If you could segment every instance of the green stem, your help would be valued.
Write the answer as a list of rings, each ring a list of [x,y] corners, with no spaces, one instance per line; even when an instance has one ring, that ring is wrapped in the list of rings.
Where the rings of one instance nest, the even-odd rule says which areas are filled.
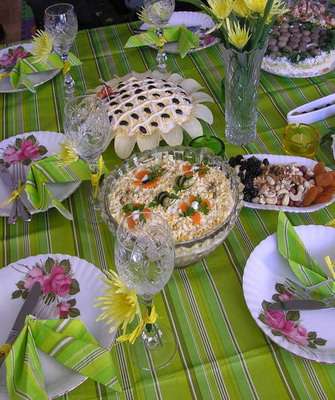
[[[255,49],[263,35],[264,29],[264,28],[267,24],[266,23],[268,17],[273,5],[274,0],[268,0],[265,8],[263,16],[258,22],[256,26],[256,30],[253,41],[253,45],[252,45],[251,49]]]

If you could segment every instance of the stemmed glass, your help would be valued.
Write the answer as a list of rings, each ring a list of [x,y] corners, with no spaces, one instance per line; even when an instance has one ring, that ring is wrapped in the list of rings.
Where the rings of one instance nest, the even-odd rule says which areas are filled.
[[[158,47],[158,51],[156,59],[157,63],[157,67],[159,71],[165,73],[166,69],[167,55],[164,50],[163,32],[163,28],[168,22],[174,10],[175,6],[175,0],[144,0],[144,10],[145,14],[148,19],[156,28],[156,34],[160,40],[161,44]]]
[[[68,53],[73,43],[78,30],[78,21],[72,4],[64,3],[59,3],[48,7],[45,11],[44,20],[45,30],[50,34],[53,39],[55,52],[60,55],[64,63],[68,60]],[[73,95],[75,83],[70,73],[68,71],[65,75],[64,80],[65,93],[68,97]]]
[[[119,225],[116,233],[115,256],[116,267],[122,281],[130,288],[134,289],[138,296],[143,307],[147,309],[149,315],[152,307],[152,299],[155,294],[162,290],[170,278],[174,268],[175,251],[173,238],[167,222],[159,214],[148,211],[134,211],[131,215],[124,218]],[[165,367],[174,356],[176,349],[174,336],[170,328],[159,318],[158,323],[146,324],[142,336],[142,340],[137,339],[130,349],[139,357],[143,356],[143,351],[148,351],[156,368]],[[147,369],[143,364],[141,369]]]
[[[95,180],[99,173],[99,158],[110,142],[112,134],[111,127],[108,116],[108,104],[100,100],[94,95],[72,97],[65,105],[64,132],[70,144],[81,158],[86,161],[90,169],[92,176],[93,196],[94,208],[99,211],[98,193],[100,183]]]

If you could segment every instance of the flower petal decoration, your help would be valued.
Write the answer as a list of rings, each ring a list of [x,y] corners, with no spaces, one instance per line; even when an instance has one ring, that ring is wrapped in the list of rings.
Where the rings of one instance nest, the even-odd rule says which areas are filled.
[[[211,10],[215,17],[219,20],[224,20],[229,16],[232,11],[233,7],[233,0],[208,0],[208,4]]]
[[[209,124],[212,124],[213,122],[213,115],[208,107],[205,106],[201,104],[196,104],[193,110],[193,115],[203,120]]]
[[[235,0],[233,4],[233,11],[240,16],[246,18],[244,17],[248,17],[251,12],[249,8],[247,6],[244,0]]]
[[[227,27],[228,41],[234,46],[238,49],[243,49],[246,45],[251,37],[250,30],[244,26],[242,27],[240,23],[238,22],[232,22],[231,24],[229,20],[227,20],[226,25]]]
[[[35,35],[33,36],[32,49],[32,53],[34,57],[34,61],[38,63],[46,63],[50,54],[51,54],[53,47],[53,40],[51,36],[46,32],[41,30],[37,30]]]
[[[184,79],[178,74],[166,74],[156,71],[149,71],[145,73],[137,73],[133,72],[123,77],[117,77],[97,89],[97,96],[104,101],[108,102],[108,114],[115,142],[114,143],[116,154],[121,158],[128,158],[137,142],[140,151],[152,149],[159,145],[160,140],[164,140],[170,145],[180,145],[183,140],[183,127],[193,138],[202,135],[203,131],[202,126],[197,117],[210,124],[214,122],[211,111],[200,103],[213,101],[209,95],[203,92],[202,86],[193,79]]]

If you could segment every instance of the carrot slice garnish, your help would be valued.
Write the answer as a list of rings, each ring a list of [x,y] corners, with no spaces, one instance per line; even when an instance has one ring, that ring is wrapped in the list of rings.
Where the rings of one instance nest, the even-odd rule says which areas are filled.
[[[188,210],[189,206],[187,203],[183,202],[182,201],[179,205],[179,210],[180,208],[181,212],[186,212]]]
[[[185,176],[186,175],[192,175],[192,165],[189,163],[185,163],[184,165],[183,163],[182,170]]]
[[[136,223],[132,217],[130,215],[127,219],[128,228],[130,229],[134,229],[136,225]]]
[[[189,200],[188,200],[190,204],[194,201],[196,200],[196,196],[192,195],[190,195],[189,198]]]
[[[143,185],[144,188],[149,189],[154,188],[158,185],[159,179],[160,178],[157,178],[144,184]]]
[[[142,180],[144,177],[150,173],[148,170],[144,169],[141,169],[135,172],[135,176],[138,180]]]
[[[199,225],[201,222],[201,214],[198,212],[196,212],[192,214],[191,219],[192,217],[192,221],[195,225]]]
[[[152,209],[146,208],[143,209],[143,214],[146,220],[151,218],[152,211],[150,210]]]
[[[205,200],[202,200],[201,205],[204,206],[210,207],[210,203],[207,199],[203,199]]]

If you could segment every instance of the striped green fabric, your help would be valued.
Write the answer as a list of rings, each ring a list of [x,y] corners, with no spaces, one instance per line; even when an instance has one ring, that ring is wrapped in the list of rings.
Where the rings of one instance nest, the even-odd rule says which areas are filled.
[[[175,334],[178,347],[176,356],[166,369],[157,370],[148,357],[134,360],[127,344],[116,344],[115,353],[123,393],[116,393],[90,380],[59,399],[64,400],[131,400],[164,399],[299,400],[331,400],[335,398],[335,366],[316,363],[298,357],[275,345],[264,335],[250,315],[243,298],[242,277],[246,262],[252,250],[267,236],[276,232],[278,212],[244,208],[234,228],[220,247],[202,261],[182,270],[176,270],[163,292],[154,298],[159,316],[168,323]],[[76,192],[64,203],[74,216],[73,222],[66,220],[54,209],[34,216],[30,225],[19,222],[13,226],[7,225],[6,220],[1,218],[0,229],[1,246],[0,262],[3,266],[22,258],[43,253],[57,253],[74,255],[86,259],[104,271],[114,267],[113,236],[104,224],[98,224],[91,197],[91,186],[85,181]],[[258,136],[255,142],[241,148],[225,142],[227,157],[241,153],[261,153],[284,154],[282,142],[287,112],[300,105],[335,92],[335,73],[308,79],[292,79],[279,77],[263,72],[261,76],[258,107]],[[137,26],[124,24],[79,32],[73,50],[83,64],[71,70],[76,83],[76,95],[83,94],[116,75],[121,76],[133,70],[143,72],[155,66],[156,51],[149,48],[124,49],[124,45]],[[36,94],[28,92],[0,95],[0,139],[27,131],[46,130],[63,131],[63,77],[59,75],[50,82],[39,87]],[[224,140],[224,102],[221,84],[224,73],[221,46],[214,46],[186,57],[168,56],[168,69],[189,78],[195,78],[216,101],[209,105],[214,116],[214,125],[203,124],[206,134],[216,135]],[[324,224],[335,217],[335,204],[314,213],[287,215],[293,225]],[[321,145],[316,157],[330,166],[335,167],[330,145]],[[114,167],[121,163],[110,145],[103,157],[109,166]],[[335,116],[315,124],[322,135],[335,125]],[[149,367],[149,373],[140,369],[142,365]]]
[[[325,272],[315,259],[311,257],[292,225],[286,216],[284,212],[280,212],[278,218],[277,237],[278,251],[287,261],[293,272],[304,286],[309,286],[314,285],[326,280],[328,277]],[[335,289],[335,283],[329,283],[323,287],[313,290],[313,294],[318,295],[320,298],[334,295]]]
[[[29,200],[34,207],[33,208],[45,210],[52,204],[65,218],[72,219],[72,215],[64,205],[57,199],[55,197],[50,189],[50,184],[61,183],[78,182],[91,179],[91,174],[88,166],[86,162],[80,159],[68,165],[65,165],[61,163],[57,155],[54,155],[32,163],[29,169],[26,182],[25,189]]]
[[[7,388],[11,400],[25,399],[30,400],[48,400],[42,368],[37,350],[38,349],[49,355],[68,368],[73,370],[98,382],[113,390],[120,391],[116,370],[110,350],[100,347],[97,341],[89,332],[81,321],[69,319],[61,320],[38,320],[28,315],[25,326],[14,343],[6,359],[7,381]]]

